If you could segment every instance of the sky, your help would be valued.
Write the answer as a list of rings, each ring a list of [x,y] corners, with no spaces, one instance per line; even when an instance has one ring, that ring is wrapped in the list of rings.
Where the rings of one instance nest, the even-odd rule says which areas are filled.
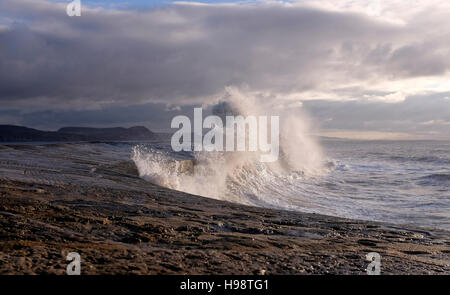
[[[244,1],[205,0],[201,1],[196,1],[188,0],[184,1],[170,0],[134,0],[130,1],[124,0],[81,0],[82,4],[90,8],[104,8],[125,9],[123,10],[150,8],[165,6],[173,4],[178,2],[215,4],[224,3],[244,3]],[[69,3],[71,0],[51,0],[52,2],[59,3]],[[245,1],[248,3],[251,1]]]
[[[169,131],[172,116],[188,113],[196,106],[210,107],[228,95],[230,87],[248,96],[275,101],[280,105],[308,113],[314,124],[313,132],[326,136],[368,139],[450,139],[450,2],[445,0],[315,0],[289,1],[183,1],[122,1],[82,0],[82,16],[68,17],[65,8],[70,1],[28,0],[0,0],[0,124],[13,124],[49,130],[54,130],[64,126],[96,126],[100,127],[144,125],[155,131]]]

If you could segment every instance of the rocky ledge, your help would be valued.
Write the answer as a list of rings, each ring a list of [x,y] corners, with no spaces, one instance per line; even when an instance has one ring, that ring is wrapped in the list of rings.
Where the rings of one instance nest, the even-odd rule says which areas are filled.
[[[29,167],[22,180],[15,180],[0,174],[0,274],[65,274],[67,265],[66,256],[68,252],[78,252],[81,256],[82,274],[335,274],[364,274],[368,263],[365,258],[368,252],[378,252],[381,256],[381,274],[450,274],[450,235],[448,231],[434,230],[397,225],[352,220],[319,215],[251,207],[195,196],[149,184],[138,177],[132,163],[127,162],[111,164],[89,162],[90,166],[99,165],[94,169],[84,171],[80,168],[76,170],[87,184],[70,182],[75,176],[60,170],[57,176],[68,181],[42,182],[36,176],[43,171]],[[2,165],[12,167],[11,161],[3,160]],[[2,151],[15,148],[5,147]]]

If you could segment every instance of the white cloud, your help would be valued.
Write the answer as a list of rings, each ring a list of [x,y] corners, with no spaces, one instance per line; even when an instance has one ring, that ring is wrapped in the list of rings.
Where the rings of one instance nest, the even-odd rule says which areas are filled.
[[[367,15],[367,16],[376,18],[381,21],[385,21],[398,24],[405,25],[419,19],[421,21],[425,18],[428,22],[434,18],[425,16],[424,15],[424,11],[430,16],[430,15],[442,17],[448,16],[450,9],[450,3],[445,0],[299,0],[295,2],[301,5],[308,5],[333,11],[358,13]]]
[[[429,121],[427,121],[420,124],[424,125],[450,125],[450,121],[440,120],[431,120]]]
[[[387,95],[381,96],[372,96],[368,97],[369,101],[378,101],[388,103],[396,103],[404,101],[406,99],[406,95],[404,93],[400,92],[396,92]]]

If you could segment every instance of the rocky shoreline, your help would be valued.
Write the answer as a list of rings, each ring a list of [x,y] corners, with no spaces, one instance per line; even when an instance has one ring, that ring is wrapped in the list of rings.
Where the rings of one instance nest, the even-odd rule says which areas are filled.
[[[81,274],[351,274],[364,274],[368,263],[364,258],[368,252],[378,252],[381,256],[381,274],[450,274],[450,233],[447,231],[345,219],[320,215],[252,207],[195,196],[153,185],[139,178],[132,162],[85,160],[73,153],[62,158],[58,152],[65,149],[64,145],[47,148],[4,146],[0,151],[0,274],[66,274],[66,254],[77,251],[81,256]],[[44,165],[28,164],[27,159],[57,159],[61,166],[49,168]],[[63,163],[72,163],[71,169],[66,169]]]

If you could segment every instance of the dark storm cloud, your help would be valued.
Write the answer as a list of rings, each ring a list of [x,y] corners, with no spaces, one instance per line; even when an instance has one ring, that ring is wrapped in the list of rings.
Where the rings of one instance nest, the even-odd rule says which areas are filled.
[[[443,75],[449,68],[449,62],[448,55],[450,53],[447,47],[444,52],[438,53],[431,44],[425,43],[423,44],[408,45],[395,50],[390,56],[388,62],[393,72],[406,76],[422,76]],[[442,50],[442,47],[437,49]]]
[[[357,101],[338,102],[322,101],[312,101],[304,102],[304,107],[316,118],[322,118],[318,121],[323,129],[346,130],[361,131],[359,130],[390,132],[400,132],[426,136],[433,135],[437,132],[443,137],[450,138],[450,99],[448,99],[450,92],[424,96],[413,96],[400,103],[390,104],[379,102]]]
[[[97,126],[101,127],[122,126],[127,127],[139,125],[144,125],[150,127],[154,130],[161,131],[168,131],[170,127],[170,122],[171,118],[177,115],[187,113],[199,105],[187,105],[180,108],[172,109],[167,107],[167,105],[158,103],[147,103],[147,104],[120,106],[110,106],[102,109],[94,110],[48,110],[25,113],[21,114],[21,118],[20,125],[33,126],[44,129],[57,129],[62,126]]]
[[[83,8],[82,17],[68,17],[65,12],[66,3],[56,4],[41,0],[1,0],[0,5],[0,102],[5,113],[0,113],[0,122],[10,121],[36,125],[55,125],[89,121],[92,117],[107,120],[96,124],[128,123],[141,121],[139,105],[165,104],[184,105],[209,102],[220,97],[224,87],[231,85],[278,96],[294,94],[307,99],[311,92],[333,93],[335,100],[351,98],[357,100],[368,95],[387,95],[396,91],[373,86],[385,81],[446,74],[450,68],[448,36],[447,15],[435,16],[418,13],[414,21],[401,25],[369,17],[363,14],[328,11],[306,6],[279,4],[199,5],[180,4],[138,11]],[[337,103],[322,104],[325,112],[334,108]],[[342,118],[343,125],[348,125],[354,119]],[[440,25],[440,30],[434,30],[430,24]],[[163,113],[162,107],[154,105],[158,113]]]
[[[402,29],[353,14],[334,13],[301,7],[288,7],[280,5],[241,5],[219,6],[179,5],[140,12],[130,11],[85,10],[82,17],[70,18],[65,15],[65,6],[52,4],[43,1],[5,0],[1,6],[2,12],[17,21],[0,32],[0,97],[7,105],[15,101],[39,98],[42,103],[74,105],[78,107],[96,102],[190,101],[213,95],[228,85],[246,84],[255,89],[285,93],[319,88],[329,75],[346,75],[346,79],[357,79],[380,74],[378,60],[365,57],[382,54],[381,60],[393,63],[388,68],[394,72],[412,75],[443,72],[447,65],[442,62],[436,64],[434,55],[413,46],[396,48],[392,43]],[[416,67],[409,70],[407,60],[415,59]],[[364,58],[367,65],[360,66]],[[388,51],[379,50],[389,47]]]

